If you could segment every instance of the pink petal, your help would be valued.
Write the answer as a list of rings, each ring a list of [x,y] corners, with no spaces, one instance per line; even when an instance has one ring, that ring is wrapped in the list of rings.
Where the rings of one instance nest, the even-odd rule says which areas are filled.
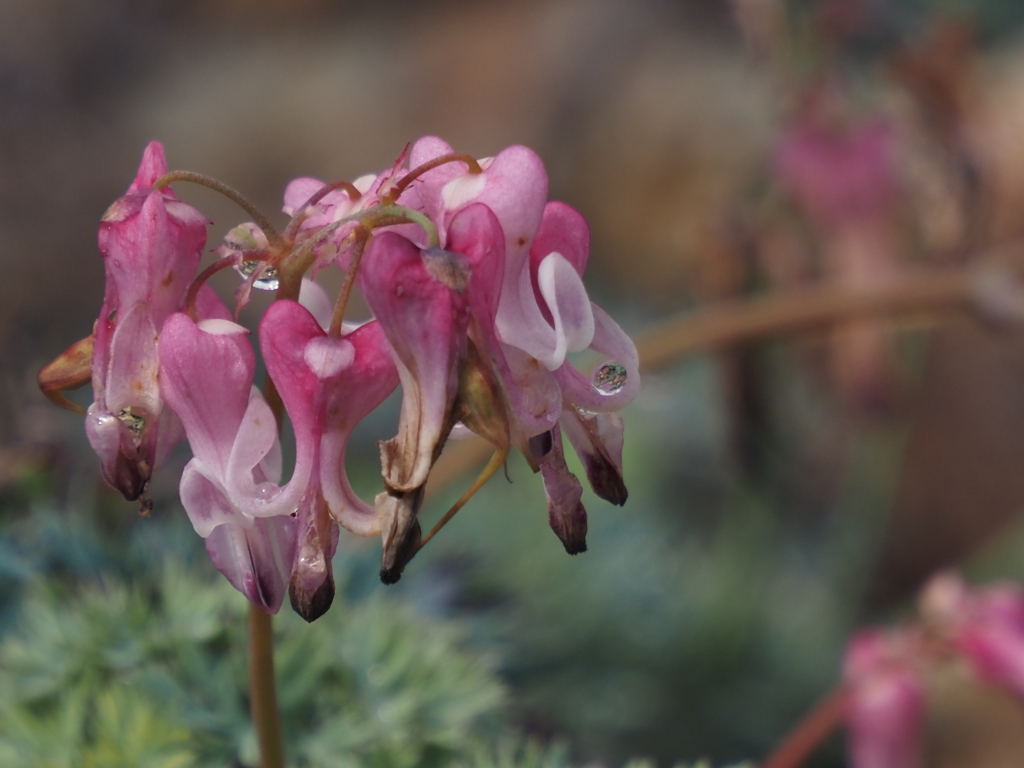
[[[312,471],[318,446],[324,427],[322,411],[319,401],[320,378],[310,369],[305,357],[306,348],[312,340],[326,339],[325,333],[311,313],[296,302],[278,300],[268,308],[260,324],[260,345],[268,372],[282,398],[295,434],[297,454],[295,471],[289,485],[296,486],[291,493],[296,504],[301,496],[300,487],[304,488]]]
[[[1024,633],[1007,627],[1003,627],[993,624],[969,627],[957,638],[957,645],[970,660],[981,677],[991,683],[1005,688],[1018,697],[1024,698]]]
[[[398,490],[414,490],[425,482],[440,444],[447,435],[449,413],[458,387],[458,366],[465,353],[465,338],[469,315],[465,297],[451,280],[443,281],[448,267],[457,274],[460,268],[455,254],[421,255],[420,250],[406,239],[392,233],[385,233],[373,239],[367,248],[360,276],[361,289],[373,313],[379,322],[395,355],[403,390],[403,399],[398,435],[394,440],[381,444],[385,478],[391,487]]]
[[[171,409],[165,407],[156,421],[157,432],[153,450],[153,467],[162,466],[173,448],[186,437],[181,421]]]
[[[614,504],[623,505],[628,495],[623,479],[622,458],[624,424],[622,418],[615,413],[584,414],[573,408],[564,411],[559,423],[583,464],[592,489],[601,498]]]
[[[306,278],[302,278],[299,297],[299,303],[311,313],[321,328],[326,331],[331,324],[334,308],[332,303],[323,287],[314,281]]]
[[[214,335],[202,332],[187,315],[179,313],[171,316],[164,325],[159,344],[160,380],[164,399],[180,418],[195,456],[211,469],[217,477],[223,478],[227,470],[230,453],[247,407],[255,369],[255,358],[248,340],[240,335]]]
[[[323,492],[333,517],[350,532],[362,536],[380,535],[380,523],[373,507],[360,500],[350,486],[344,464],[347,444],[352,431],[359,422],[379,406],[398,387],[399,375],[388,344],[379,322],[371,322],[360,327],[344,338],[355,348],[355,362],[335,379],[325,383],[324,415],[326,426],[321,443],[321,480]]]
[[[284,193],[284,204],[281,210],[290,217],[315,194],[321,190],[327,184],[317,179],[306,177],[300,177],[289,182]]]
[[[485,205],[475,204],[467,207],[453,217],[448,230],[448,249],[466,256],[471,269],[471,279],[467,292],[474,321],[473,337],[481,353],[489,362],[500,379],[511,410],[513,441],[523,450],[527,438],[548,431],[554,425],[562,408],[561,390],[551,374],[522,351],[505,345],[499,341],[494,323],[504,270],[504,236],[495,214]]]
[[[148,193],[155,182],[169,171],[163,146],[159,141],[151,141],[146,147],[136,176],[126,194],[138,192]]]
[[[246,410],[236,431],[225,471],[222,480],[234,504],[247,515],[254,517],[269,517],[294,513],[306,481],[304,475],[288,489],[282,489],[274,482],[268,480],[261,469],[262,462],[275,450],[277,442],[277,424],[273,413],[258,390],[253,389]]]
[[[280,609],[286,592],[295,546],[295,523],[289,516],[266,519],[257,519],[250,528],[229,524],[218,526],[206,540],[206,548],[215,566],[223,573],[230,583],[258,607],[272,615]]]
[[[877,673],[860,682],[851,690],[847,714],[847,725],[849,732],[848,748],[851,768],[913,768],[920,764],[921,743],[924,711],[924,693],[921,683],[914,674],[897,669]]]
[[[595,334],[590,348],[610,357],[609,361],[597,367],[591,379],[585,377],[569,364],[564,365],[555,372],[566,400],[581,409],[596,412],[607,412],[619,410],[633,400],[640,388],[639,361],[635,346],[632,341],[606,312],[596,305],[592,304],[595,323]]]
[[[398,375],[387,343],[378,323],[368,323],[342,339],[329,339],[308,311],[295,302],[277,301],[268,309],[261,324],[261,343],[269,372],[277,385],[293,423],[298,451],[295,472],[286,496],[298,500],[299,485],[309,484],[317,471],[330,512],[345,527],[360,535],[376,535],[379,531],[376,514],[352,492],[345,473],[344,460],[345,447],[352,429],[394,391],[398,382]]]
[[[101,221],[99,241],[108,277],[108,294],[112,289],[116,296],[115,305],[124,308],[145,300],[150,306],[154,323],[158,328],[167,316],[178,309],[182,298],[197,269],[206,237],[205,226],[192,224],[185,226],[169,217],[164,196],[159,193],[148,194],[139,212],[122,221]]]
[[[561,434],[557,424],[550,432],[534,438],[534,443],[543,442],[537,453],[542,454],[540,465],[549,512],[549,524],[561,541],[568,554],[573,555],[586,551],[587,516],[581,501],[583,489],[577,478],[568,469],[565,463]]]
[[[448,182],[467,173],[466,164],[457,161],[444,164],[422,174],[406,191],[399,199],[402,204],[409,205],[410,201],[407,197],[412,189],[416,190],[424,213],[433,221],[441,225],[443,230],[445,206],[442,197],[442,190]],[[418,167],[436,158],[453,152],[452,147],[438,137],[428,136],[418,140],[413,144],[410,155],[410,170],[414,170]]]
[[[858,632],[847,645],[843,661],[843,677],[849,682],[855,682],[873,673],[887,664],[892,656],[893,640],[891,635],[879,630],[869,629]]]
[[[413,143],[409,156],[409,169],[414,169],[423,164],[443,155],[450,154],[454,151],[450,145],[443,140],[435,136],[424,136]],[[431,170],[422,176],[424,178],[435,171]]]
[[[160,390],[158,382],[159,362],[157,351],[157,331],[152,322],[148,305],[141,302],[130,307],[119,320],[111,340],[109,366],[106,381],[106,403],[110,412],[117,414],[123,409],[130,407],[135,415],[150,418],[159,415],[162,405]]]
[[[595,330],[595,323],[590,302],[580,276],[569,261],[555,251],[543,259],[538,267],[538,285],[554,324],[538,331],[546,330],[554,343],[548,354],[538,358],[550,371],[559,368],[564,361],[567,352],[577,352],[586,349],[592,342]]]
[[[87,437],[91,446],[98,456],[105,481],[124,495],[128,501],[137,499],[145,492],[151,476],[152,462],[148,456],[142,456],[134,436],[117,416],[108,412],[98,403],[93,403],[88,410],[85,423]]]
[[[199,290],[196,302],[196,317],[201,321],[207,319],[219,319],[230,320],[232,316],[230,311],[213,289],[208,285],[204,285]]]
[[[226,524],[232,524],[251,528],[252,520],[241,513],[228,497],[226,492],[219,480],[201,460],[193,458],[184,469],[179,486],[180,499],[197,533],[206,539],[216,527]]]
[[[539,227],[529,253],[532,268],[535,272],[541,261],[550,253],[557,252],[563,255],[572,265],[578,274],[582,276],[588,260],[591,240],[589,227],[584,218],[578,211],[567,204],[559,201],[549,201],[545,206]]]

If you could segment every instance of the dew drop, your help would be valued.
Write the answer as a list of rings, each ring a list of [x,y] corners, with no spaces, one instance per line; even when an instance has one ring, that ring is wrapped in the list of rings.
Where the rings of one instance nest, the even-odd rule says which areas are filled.
[[[259,501],[264,502],[270,501],[277,493],[281,488],[273,482],[262,482],[257,485],[255,489],[256,497]]]
[[[619,392],[625,385],[627,378],[627,371],[625,367],[617,363],[611,362],[607,362],[602,365],[594,372],[593,379],[593,385],[596,390],[604,395],[613,395]]]
[[[259,290],[274,291],[278,289],[279,285],[278,272],[276,267],[271,266],[264,269],[260,275],[253,281],[253,287]],[[235,268],[244,278],[250,277],[263,262],[256,260],[247,260],[239,263]]]

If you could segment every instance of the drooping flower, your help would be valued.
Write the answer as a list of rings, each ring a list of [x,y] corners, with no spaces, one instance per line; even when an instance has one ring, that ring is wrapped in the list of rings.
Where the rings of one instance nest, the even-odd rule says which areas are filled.
[[[106,271],[105,297],[94,332],[92,371],[94,401],[87,411],[86,430],[91,445],[100,457],[105,480],[131,500],[144,495],[154,467],[182,434],[172,415],[164,412],[158,374],[157,339],[165,319],[179,308],[198,265],[206,238],[206,219],[192,207],[178,201],[169,189],[150,191],[154,182],[167,171],[162,145],[153,141],[146,149],[136,177],[126,194],[110,207],[100,223],[99,244]],[[199,314],[216,312],[219,301],[208,291],[196,302]]]
[[[410,153],[411,171],[397,202],[426,214],[436,229],[441,250],[431,251],[403,231],[376,235],[366,252],[359,283],[398,358],[404,396],[399,436],[381,449],[388,493],[378,496],[378,514],[399,521],[400,540],[389,548],[411,557],[419,533],[415,518],[428,472],[457,419],[485,435],[501,451],[514,444],[544,479],[549,501],[549,518],[570,552],[583,551],[586,523],[575,480],[565,465],[558,422],[564,415],[573,444],[582,450],[592,483],[600,495],[618,504],[627,496],[621,476],[621,420],[606,416],[632,400],[639,388],[638,359],[632,342],[605,313],[590,302],[581,279],[589,251],[589,230],[579,213],[563,203],[547,202],[547,177],[539,157],[524,147],[510,147],[474,167],[460,159],[433,165],[453,154],[450,146],[430,136],[415,143]],[[475,416],[468,404],[474,399],[462,391],[468,365],[497,388],[482,409],[501,412],[486,418]],[[614,356],[590,379],[567,362],[567,354],[589,348]],[[384,568],[396,578],[404,561]]]
[[[398,373],[378,322],[372,321],[350,331],[341,338],[330,338],[310,311],[295,301],[277,301],[266,311],[260,325],[261,350],[270,376],[282,397],[295,434],[297,456],[295,470],[289,484],[304,487],[296,507],[297,545],[291,571],[289,592],[294,609],[310,622],[328,609],[335,593],[330,563],[337,544],[337,523],[359,536],[377,536],[382,530],[374,509],[355,496],[348,481],[344,463],[348,440],[355,426],[386,399],[398,385]]]
[[[181,419],[194,457],[185,467],[180,484],[181,500],[197,533],[204,538],[212,561],[234,586],[267,613],[277,613],[285,595],[295,552],[296,522],[290,515],[296,504],[280,498],[281,457],[275,417],[260,393],[252,387],[256,360],[243,328],[224,318],[196,323],[180,312],[167,319],[159,348],[162,387],[168,404]],[[263,515],[252,514],[257,508]]]
[[[619,327],[589,300],[581,279],[589,249],[589,230],[579,214],[564,204],[547,202],[547,177],[540,159],[525,147],[511,147],[479,163],[429,136],[401,154],[393,167],[375,176],[328,185],[304,177],[288,185],[284,209],[293,219],[281,233],[234,193],[229,193],[259,220],[233,228],[218,251],[222,260],[196,276],[207,221],[168,190],[151,190],[167,169],[159,143],[150,144],[132,188],[106,214],[99,239],[108,270],[103,313],[93,336],[73,346],[40,375],[45,393],[65,405],[58,391],[80,384],[89,361],[96,395],[86,426],[110,481],[131,498],[144,494],[154,462],[184,433],[194,451],[179,484],[183,504],[218,568],[254,603],[269,613],[279,609],[286,587],[296,611],[312,621],[330,606],[334,589],[330,563],[341,526],[358,535],[383,535],[382,579],[394,582],[422,542],[417,516],[430,470],[455,426],[477,432],[499,449],[492,472],[515,445],[544,480],[552,526],[572,553],[585,550],[586,514],[580,502],[582,487],[565,465],[562,431],[580,455],[596,493],[620,505],[627,497],[621,469],[622,422],[614,412],[630,401],[639,386],[635,348]],[[246,278],[236,295],[236,309],[247,303],[252,287],[280,290],[259,326],[259,350],[295,433],[296,468],[282,484],[278,414],[252,386],[256,362],[247,334],[204,282],[215,270],[232,265]],[[385,489],[371,507],[354,494],[344,469],[351,430],[402,382],[404,397],[397,436],[380,444]],[[341,323],[345,298],[335,307],[314,284],[299,279],[330,264],[358,273],[358,283],[376,318],[356,328]],[[612,356],[590,379],[575,369],[566,357],[588,348]]]

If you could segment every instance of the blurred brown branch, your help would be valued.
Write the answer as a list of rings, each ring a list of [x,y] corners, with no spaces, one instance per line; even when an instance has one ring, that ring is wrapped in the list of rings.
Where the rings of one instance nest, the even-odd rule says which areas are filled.
[[[870,288],[852,288],[841,285],[824,285],[751,299],[732,300],[676,316],[641,334],[637,344],[643,370],[657,370],[688,354],[758,341],[777,336],[804,333],[867,317],[935,316],[952,312],[975,313],[996,319],[1004,313],[1002,285],[1012,290],[1012,276],[990,267],[971,267],[905,275]]]

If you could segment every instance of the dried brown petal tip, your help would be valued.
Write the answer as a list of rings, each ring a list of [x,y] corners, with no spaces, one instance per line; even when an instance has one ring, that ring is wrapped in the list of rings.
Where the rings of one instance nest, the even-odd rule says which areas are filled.
[[[405,567],[419,549],[422,533],[419,523],[416,517],[423,500],[424,489],[421,487],[413,491],[407,492],[391,490],[377,495],[375,504],[382,531],[383,548],[380,577],[383,584],[394,584],[400,579]]]
[[[73,344],[39,372],[38,381],[41,391],[52,402],[60,407],[80,413],[86,413],[83,408],[69,400],[63,395],[64,391],[80,387],[89,382],[91,378],[94,336],[90,336]]]
[[[587,514],[581,502],[577,504],[568,511],[549,508],[549,523],[552,529],[561,541],[566,551],[570,555],[580,554],[587,550],[586,538],[587,530]]]
[[[293,610],[306,621],[311,623],[326,613],[332,605],[335,595],[335,585],[332,575],[328,574],[326,579],[314,589],[310,590],[302,585],[299,580],[293,578],[289,585],[289,597]]]

